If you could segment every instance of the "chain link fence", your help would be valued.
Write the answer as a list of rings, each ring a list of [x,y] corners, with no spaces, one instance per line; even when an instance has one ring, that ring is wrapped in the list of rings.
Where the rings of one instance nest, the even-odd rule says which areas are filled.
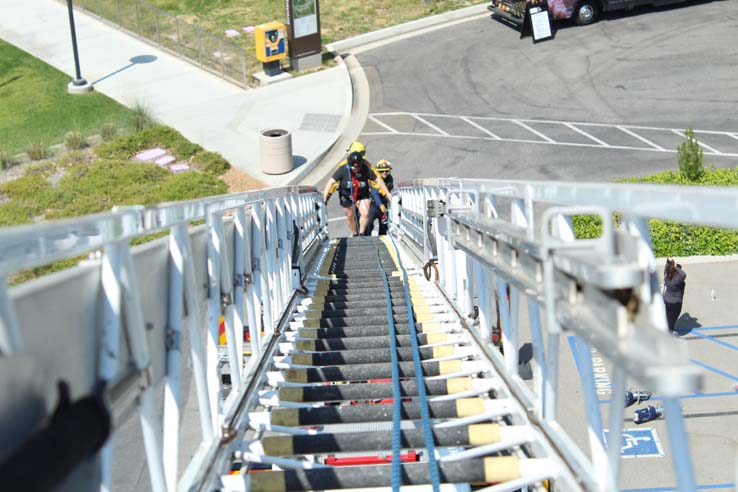
[[[248,75],[244,49],[231,42],[213,35],[196,26],[192,25],[165,11],[142,0],[75,0],[75,6],[85,12],[123,29],[159,47],[244,88],[248,87]]]

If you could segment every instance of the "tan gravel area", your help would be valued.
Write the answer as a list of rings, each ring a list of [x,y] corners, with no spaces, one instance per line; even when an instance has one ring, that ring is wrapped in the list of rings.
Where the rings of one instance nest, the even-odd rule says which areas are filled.
[[[227,185],[230,193],[266,188],[266,185],[257,179],[233,167],[220,177]]]

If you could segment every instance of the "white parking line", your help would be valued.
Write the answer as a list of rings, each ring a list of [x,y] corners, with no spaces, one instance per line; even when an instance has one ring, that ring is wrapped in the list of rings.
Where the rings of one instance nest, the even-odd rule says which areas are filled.
[[[616,128],[630,135],[659,150],[667,150],[665,149],[664,149],[658,145],[648,140],[626,128],[622,126],[616,126]]]
[[[497,139],[489,137],[453,135],[443,136],[438,134],[432,133],[394,132],[363,132],[362,136],[397,136],[420,137],[431,137],[448,139],[473,140],[535,144],[561,146],[567,146],[602,149],[626,150],[673,153],[677,150],[658,148],[636,147],[631,146],[611,145],[607,147],[594,143],[566,142],[547,141],[509,138]],[[738,154],[724,154],[721,156],[731,156],[738,157]],[[704,154],[709,156],[709,153]]]
[[[683,137],[684,129],[582,122],[571,122],[556,120],[535,120],[529,119],[437,114],[429,113],[387,112],[370,114],[368,118],[388,131],[364,132],[363,135],[401,135],[405,136],[479,140],[552,145],[637,151],[676,153],[676,149],[667,149],[640,134],[642,132],[651,132],[672,133]],[[571,142],[561,139],[554,139],[533,127],[540,124],[559,125],[582,135],[594,143]],[[478,121],[493,121],[524,129],[540,139],[516,138],[506,138],[499,135],[500,130],[491,131],[478,123]],[[400,132],[381,119],[390,116],[411,118],[424,124],[437,133],[423,132]],[[431,124],[426,117],[438,118],[445,120],[460,120],[480,131],[487,136],[479,136],[479,134],[459,135],[452,135],[443,130],[443,123]],[[622,132],[648,146],[644,147],[633,145],[616,145],[608,142],[607,135],[594,135],[582,129],[582,126]],[[722,152],[698,140],[699,145],[704,149],[706,155],[712,155],[724,157],[738,157],[738,146],[733,153]],[[738,132],[729,132],[694,129],[695,135],[706,134],[738,140]]]
[[[375,123],[385,128],[391,132],[396,133],[397,133],[397,131],[391,127],[382,122],[372,115],[369,115],[368,118]]]
[[[440,133],[441,135],[445,136],[449,136],[449,134],[429,122],[420,116],[414,113],[410,115],[412,116],[419,121]]]
[[[461,117],[462,120],[466,122],[492,137],[497,140],[501,140],[501,138],[495,134],[476,123],[469,118],[465,117]]]
[[[545,140],[549,143],[554,143],[556,142],[542,133],[532,128],[521,121],[519,120],[511,120],[516,124],[537,135]]]
[[[564,125],[573,130],[594,141],[605,147],[610,147],[610,145],[603,141],[587,133],[575,126],[569,123],[564,123],[566,124]]]

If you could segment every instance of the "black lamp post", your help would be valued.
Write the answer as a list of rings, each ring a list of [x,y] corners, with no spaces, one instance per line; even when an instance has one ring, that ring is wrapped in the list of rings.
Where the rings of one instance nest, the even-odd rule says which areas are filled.
[[[81,93],[91,91],[92,87],[81,75],[75,28],[72,0],[67,0],[68,11],[70,28],[74,59],[75,67],[75,78],[68,86],[68,92],[73,93]]]

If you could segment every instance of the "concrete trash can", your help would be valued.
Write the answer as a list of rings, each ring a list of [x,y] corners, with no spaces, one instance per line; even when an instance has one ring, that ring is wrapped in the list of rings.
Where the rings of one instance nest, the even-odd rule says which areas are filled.
[[[280,129],[266,129],[261,131],[259,135],[260,145],[260,161],[261,171],[267,174],[281,174],[289,172],[293,170],[293,162],[291,134],[288,130]]]

